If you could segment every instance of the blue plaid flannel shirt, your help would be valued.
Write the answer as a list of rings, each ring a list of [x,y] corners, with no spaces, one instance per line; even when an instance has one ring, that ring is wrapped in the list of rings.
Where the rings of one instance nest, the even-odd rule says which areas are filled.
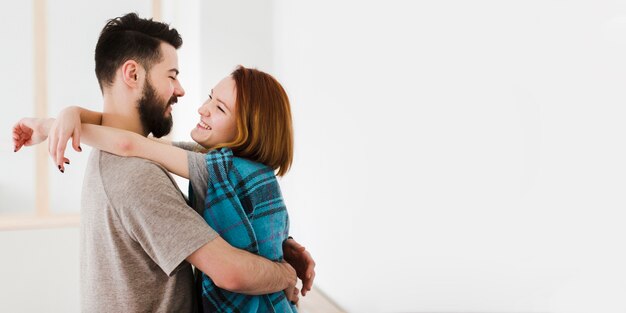
[[[289,223],[287,211],[281,195],[280,188],[272,168],[246,159],[235,157],[229,148],[211,150],[205,157],[209,178],[203,216],[207,223],[225,240],[233,246],[257,254],[274,261],[283,260],[282,244],[288,235]],[[202,273],[201,280],[201,301],[204,312],[297,312],[296,307],[290,303],[282,291],[266,295],[252,296],[231,292],[218,288],[209,277]]]

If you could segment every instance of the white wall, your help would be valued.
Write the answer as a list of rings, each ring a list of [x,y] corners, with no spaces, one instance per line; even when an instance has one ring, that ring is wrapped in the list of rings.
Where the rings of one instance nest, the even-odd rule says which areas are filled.
[[[275,1],[275,72],[291,96],[296,134],[296,163],[282,186],[292,217],[292,233],[312,250],[318,263],[317,284],[350,312],[623,312],[626,308],[623,240],[626,236],[623,189],[626,185],[624,104],[626,100],[626,3],[602,1],[323,1],[309,2]]]
[[[196,123],[195,110],[213,85],[239,63],[272,72],[284,85],[291,98],[296,134],[296,157],[293,169],[281,183],[291,216],[292,234],[309,248],[318,263],[316,285],[351,312],[623,312],[626,308],[622,295],[626,292],[626,254],[622,248],[626,232],[622,226],[626,169],[622,142],[626,75],[626,3],[602,1],[340,1],[292,2],[279,0],[259,2],[164,2],[164,20],[180,27],[185,43],[181,56],[181,77],[189,94],[177,104],[175,139],[186,139],[186,126]],[[77,229],[0,232],[3,259],[0,263],[0,312],[77,311],[77,237]],[[61,98],[76,91],[61,83],[82,75],[86,85],[93,72],[87,60],[76,54],[77,69],[68,69],[73,63],[58,58],[60,52],[52,48],[51,60],[61,60],[48,71],[56,80],[50,86],[51,104],[62,105]],[[10,162],[11,180],[0,180],[2,210],[8,198],[4,186],[14,184],[27,188],[31,180],[21,181],[16,157],[4,156]],[[2,89],[7,96],[26,92],[14,83],[29,78],[7,63],[16,74]],[[67,24],[52,17],[51,40],[63,34]],[[90,101],[92,93],[81,89],[67,101]],[[73,47],[94,49],[87,31]],[[25,113],[15,109],[1,122],[5,131],[14,117]],[[104,22],[78,20],[90,30],[101,27]],[[29,291],[46,290],[39,302],[32,301]],[[148,10],[144,2],[129,2],[133,10]],[[30,44],[26,41],[17,43],[26,52]],[[98,6],[106,17],[118,16]],[[4,51],[3,56],[28,57]]]
[[[32,63],[34,56],[32,35],[24,36],[24,33],[31,34],[33,28],[32,5],[30,1],[19,1],[14,4],[11,10],[0,10],[0,38],[11,43],[11,49],[2,49],[0,53],[0,66],[5,74],[0,76],[0,91],[4,96],[3,114],[0,115],[0,168],[0,214],[10,214],[35,211],[35,201],[31,196],[35,191],[34,184],[35,178],[34,159],[34,153],[29,155],[18,155],[14,153],[11,135],[11,128],[16,121],[16,116],[32,116],[34,112],[33,77],[34,67]],[[23,33],[12,31],[15,29],[21,29]],[[20,207],[12,205],[19,202]]]
[[[78,228],[60,228],[56,229],[13,231],[0,231],[0,247],[2,247],[2,258],[0,262],[0,312],[62,312],[66,313],[79,312],[79,287]]]

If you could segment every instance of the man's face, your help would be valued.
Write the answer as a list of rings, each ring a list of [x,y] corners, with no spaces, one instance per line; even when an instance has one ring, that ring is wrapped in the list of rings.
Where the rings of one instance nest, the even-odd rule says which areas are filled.
[[[154,137],[159,138],[168,134],[171,130],[173,123],[171,112],[171,105],[177,102],[177,98],[173,96],[169,99],[160,99],[150,81],[147,79],[144,85],[142,98],[139,101],[139,108],[140,118],[144,129],[153,134]]]
[[[151,133],[158,138],[168,134],[173,124],[172,115],[172,105],[177,102],[177,98],[184,96],[184,91],[180,83],[177,78],[178,72],[178,63],[177,54],[175,48],[168,44],[162,42],[161,47],[162,62],[154,64],[146,76],[142,93],[142,97],[139,101],[139,111],[142,124],[145,130]]]

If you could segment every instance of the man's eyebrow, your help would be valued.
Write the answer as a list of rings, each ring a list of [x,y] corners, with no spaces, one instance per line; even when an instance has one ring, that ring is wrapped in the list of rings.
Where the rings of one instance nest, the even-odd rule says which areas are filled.
[[[174,71],[177,76],[179,74],[179,70],[175,68],[173,68],[168,71]]]

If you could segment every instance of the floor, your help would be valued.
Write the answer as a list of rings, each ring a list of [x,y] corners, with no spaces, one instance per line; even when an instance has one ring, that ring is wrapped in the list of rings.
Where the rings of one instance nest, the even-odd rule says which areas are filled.
[[[339,307],[329,298],[320,290],[314,286],[311,291],[307,293],[306,297],[300,297],[300,302],[298,306],[299,313],[345,313],[345,311]]]

